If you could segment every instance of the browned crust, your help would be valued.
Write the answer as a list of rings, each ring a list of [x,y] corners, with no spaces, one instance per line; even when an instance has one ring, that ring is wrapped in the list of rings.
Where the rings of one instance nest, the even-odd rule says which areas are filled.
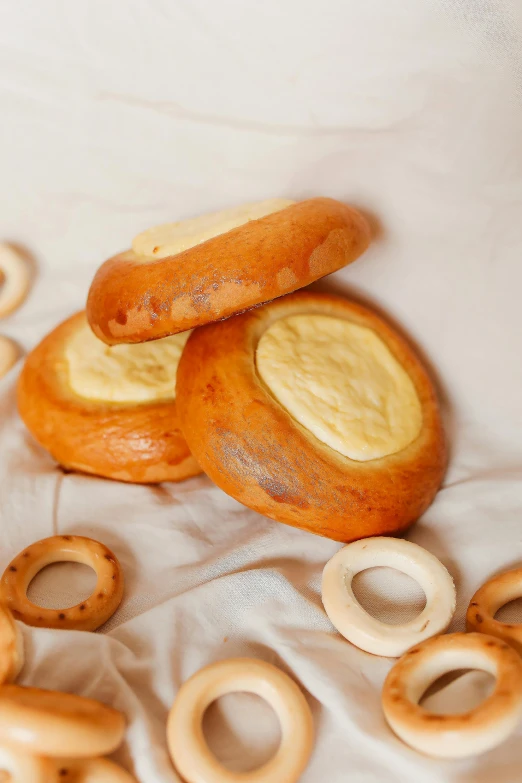
[[[276,520],[345,542],[368,536],[398,533],[417,519],[431,503],[442,480],[446,464],[445,440],[435,391],[427,373],[412,349],[401,336],[369,309],[335,296],[306,292],[299,292],[229,320],[201,328],[191,335],[183,353],[177,375],[177,404],[182,429],[192,451],[205,472],[226,492],[249,507]],[[422,429],[415,441],[398,453],[368,462],[355,462],[323,444],[294,420],[262,384],[255,367],[255,354],[260,337],[275,320],[300,313],[318,313],[346,319],[374,329],[411,377],[420,399],[423,415]]]
[[[90,401],[75,394],[68,383],[68,372],[64,349],[72,334],[85,323],[85,313],[81,312],[68,319],[51,332],[28,356],[18,384],[18,408],[23,421],[36,439],[59,463],[68,468],[117,480],[135,483],[156,483],[164,481],[179,481],[201,472],[180,431],[175,401],[125,405]]]
[[[87,316],[95,334],[109,344],[146,341],[185,331],[229,316],[296,290],[352,262],[367,248],[370,241],[370,230],[366,220],[358,211],[332,199],[316,198],[301,202],[266,217],[253,221],[174,256],[139,263],[131,250],[109,259],[98,271],[90,288],[87,306]]]

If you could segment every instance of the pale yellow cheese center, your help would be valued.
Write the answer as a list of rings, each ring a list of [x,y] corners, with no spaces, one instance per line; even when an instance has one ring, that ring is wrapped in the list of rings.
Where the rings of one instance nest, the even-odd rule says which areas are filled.
[[[258,373],[275,398],[297,421],[321,441],[345,456],[358,461],[367,461],[401,451],[419,435],[422,422],[421,405],[412,380],[377,334],[371,329],[346,320],[320,315],[295,315],[275,322],[263,335],[258,345],[256,359]]]
[[[136,236],[132,243],[132,248],[136,255],[149,259],[154,258],[158,259],[177,254],[219,235],[225,233],[246,223],[281,210],[296,202],[284,199],[271,199],[260,202],[229,209],[178,222],[159,225],[151,228]]]
[[[175,395],[175,388],[177,367],[185,344],[191,332],[185,332],[154,341],[138,344],[128,344],[108,346],[95,336],[87,324],[75,332],[65,348],[65,356],[68,363],[69,383],[73,391],[80,396],[93,400],[121,403],[137,403],[173,399]]]

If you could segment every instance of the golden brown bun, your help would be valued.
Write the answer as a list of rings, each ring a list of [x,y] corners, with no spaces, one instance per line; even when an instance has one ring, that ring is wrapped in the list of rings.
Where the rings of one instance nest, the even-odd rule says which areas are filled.
[[[174,256],[141,262],[131,250],[110,258],[98,271],[90,288],[87,306],[87,316],[94,333],[107,344],[142,342],[181,332],[222,319],[296,290],[354,261],[370,244],[370,231],[366,220],[359,212],[333,199],[317,198],[301,202],[257,220],[252,221]]]
[[[179,481],[202,472],[180,432],[175,400],[150,403],[126,404],[88,400],[74,393],[68,382],[68,366],[63,351],[72,334],[86,323],[85,313],[81,312],[68,319],[51,332],[28,356],[18,384],[18,408],[23,421],[39,443],[60,463],[67,468],[122,481],[137,483],[156,483],[164,481]]]
[[[445,440],[435,390],[422,364],[402,337],[370,310],[338,297],[301,291],[231,319],[196,330],[188,340],[178,368],[177,381],[177,408],[183,432],[193,453],[205,472],[226,492],[247,506],[273,519],[347,543],[362,537],[398,533],[419,517],[432,501],[441,482],[446,464]],[[258,377],[255,364],[256,348],[263,333],[276,320],[301,313],[317,313],[346,319],[374,329],[412,379],[420,399],[423,415],[422,428],[418,438],[400,452],[367,462],[352,461],[324,444],[294,420],[269,392]]]

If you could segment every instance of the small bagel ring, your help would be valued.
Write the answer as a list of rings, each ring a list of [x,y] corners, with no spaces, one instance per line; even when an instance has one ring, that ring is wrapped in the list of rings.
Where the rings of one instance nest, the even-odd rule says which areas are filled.
[[[310,709],[301,691],[294,681],[279,669],[263,661],[246,658],[236,658],[221,661],[203,668],[182,685],[170,712],[167,727],[167,741],[172,760],[181,777],[189,783],[236,783],[240,780],[251,783],[293,783],[298,780],[308,761],[313,745],[313,722]],[[248,773],[238,774],[223,767],[210,750],[203,737],[202,722],[205,711],[213,701],[226,694],[239,691],[254,693],[265,699],[277,714],[281,727],[281,743],[275,755],[264,765]]]
[[[456,593],[452,578],[441,562],[426,550],[409,541],[388,537],[377,537],[358,540],[348,545],[336,553],[324,567],[322,581],[322,599],[325,610],[335,628],[351,643],[366,651],[376,655],[398,657],[414,644],[444,631],[448,626],[455,611]],[[351,582],[355,575],[363,570],[378,566],[388,566],[407,574],[419,583],[426,595],[426,605],[422,612],[412,621],[398,625],[383,623],[367,613],[357,600],[351,588]]]
[[[0,244],[0,276],[2,285],[0,287],[0,318],[5,317],[17,309],[25,298],[29,290],[31,277],[29,266],[23,256],[16,251],[10,246],[6,244]]]
[[[14,342],[5,336],[0,335],[0,379],[4,377],[14,365],[18,359],[19,353],[18,349]]]
[[[522,715],[522,660],[508,644],[491,636],[473,633],[456,633],[432,638],[408,651],[392,668],[385,681],[382,694],[382,705],[386,719],[392,729],[406,744],[427,755],[445,758],[461,758],[485,752],[505,740],[517,726]],[[418,703],[425,692],[443,674],[456,670],[469,668],[487,671],[496,677],[496,685],[492,694],[474,709],[455,715],[438,715],[425,710]]]
[[[71,694],[15,685],[0,686],[0,744],[22,749],[29,754],[46,756],[54,758],[89,758],[112,753],[122,742],[125,729],[125,720],[120,712],[95,700]]]
[[[136,783],[135,778],[129,773],[121,767],[108,759],[101,758],[79,760],[61,759],[55,759],[56,781],[63,783]]]
[[[14,620],[12,615],[5,605],[0,603],[0,685],[14,681],[20,672],[24,662],[24,657],[23,638],[21,630]]]
[[[101,543],[83,536],[63,535],[41,540],[31,545],[21,552],[7,567],[0,581],[0,590],[3,598],[15,619],[31,626],[73,630],[94,631],[105,623],[114,613],[122,600],[123,592],[123,576],[119,562],[113,553]],[[29,601],[26,594],[30,583],[37,573],[49,564],[66,561],[77,562],[90,566],[97,574],[96,588],[91,596],[74,607],[56,610],[39,607]]]
[[[499,638],[509,643],[522,655],[522,623],[516,624],[508,624],[495,619],[495,614],[502,606],[522,596],[522,568],[518,568],[506,572],[490,579],[481,587],[477,591],[472,598],[466,614],[466,624],[467,630],[483,633]]]
[[[7,773],[9,783],[50,783],[55,780],[55,769],[52,760],[29,755],[23,752],[17,751],[10,747],[0,746],[0,770]]]

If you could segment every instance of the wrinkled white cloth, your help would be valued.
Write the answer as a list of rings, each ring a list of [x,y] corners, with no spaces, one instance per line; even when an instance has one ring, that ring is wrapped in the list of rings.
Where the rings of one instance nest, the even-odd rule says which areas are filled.
[[[296,0],[243,3],[232,0],[81,1],[20,0],[5,7],[0,28],[0,240],[20,243],[32,253],[39,273],[28,301],[0,329],[28,350],[62,319],[84,305],[88,285],[98,265],[149,225],[272,196],[298,198],[322,193],[356,204],[370,215],[376,240],[364,257],[320,286],[359,297],[381,309],[409,333],[439,377],[453,455],[446,480],[433,505],[407,535],[440,558],[456,579],[459,606],[451,629],[462,630],[465,610],[473,592],[489,575],[522,562],[522,331],[521,327],[522,173],[522,5],[516,0]],[[25,629],[28,657],[20,682],[95,696],[123,710],[130,721],[125,746],[114,756],[144,783],[177,782],[165,745],[165,720],[180,683],[204,664],[229,656],[252,655],[277,663],[302,685],[313,711],[317,735],[315,750],[302,782],[510,783],[521,779],[522,725],[507,743],[480,758],[452,762],[428,760],[402,744],[389,730],[380,711],[380,688],[392,661],[360,652],[333,632],[320,601],[320,571],[339,545],[276,523],[242,507],[203,478],[161,487],[132,486],[61,472],[28,435],[16,414],[15,389],[20,362],[0,384],[0,568],[29,543],[55,533],[76,533],[100,539],[117,553],[126,574],[126,594],[121,608],[102,631],[95,634]],[[212,746],[234,769],[247,769],[266,759],[277,745],[277,724],[269,709],[253,697],[230,695],[210,710],[206,726]],[[420,603],[419,591],[408,579],[383,571],[358,577],[358,590],[378,614],[398,618]],[[32,597],[55,606],[79,599],[93,585],[78,566],[56,566],[35,580]],[[484,692],[485,682],[472,673],[433,697],[441,710],[449,704],[451,688],[458,703]]]

